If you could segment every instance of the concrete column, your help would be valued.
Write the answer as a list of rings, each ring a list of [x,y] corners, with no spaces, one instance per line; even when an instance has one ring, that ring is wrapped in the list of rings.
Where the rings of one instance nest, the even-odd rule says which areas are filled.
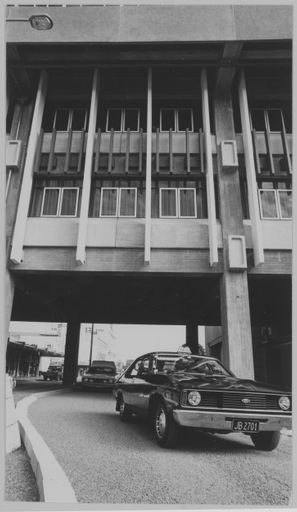
[[[192,354],[197,354],[199,353],[198,344],[198,328],[197,324],[193,323],[188,323],[186,326],[186,344],[190,349]]]
[[[235,133],[233,119],[232,99],[230,92],[221,87],[216,90],[214,98],[214,112],[217,141],[218,161],[218,173],[220,216],[222,226],[224,269],[220,287],[223,352],[223,361],[238,377],[253,378],[254,372],[251,326],[247,274],[246,270],[234,270],[230,271],[228,253],[228,235],[240,236],[244,235],[238,168],[225,170],[222,165],[220,146],[222,140],[235,140]]]
[[[64,369],[63,384],[67,385],[72,384],[76,382],[77,371],[78,353],[79,348],[80,328],[80,322],[75,319],[70,319],[67,324],[66,341],[65,348],[64,365]]]

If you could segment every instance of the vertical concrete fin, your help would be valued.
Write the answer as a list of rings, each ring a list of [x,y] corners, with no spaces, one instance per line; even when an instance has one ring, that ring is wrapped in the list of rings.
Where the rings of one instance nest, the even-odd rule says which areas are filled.
[[[151,167],[152,161],[152,157],[151,153],[152,149],[152,70],[150,67],[148,70],[147,95],[147,128],[146,151],[146,194],[145,217],[145,263],[150,263],[151,239],[151,188],[152,176],[151,178],[152,171]]]
[[[12,247],[10,259],[15,263],[19,263],[22,261],[23,247],[25,235],[26,225],[28,215],[32,185],[33,177],[35,154],[41,127],[43,114],[44,110],[48,78],[47,72],[44,69],[41,73],[36,98],[30,134],[28,144],[27,155],[23,174],[23,178],[19,201],[12,243]]]
[[[248,103],[245,77],[243,69],[241,72],[239,86],[239,99],[241,119],[243,139],[245,163],[248,189],[248,199],[251,222],[251,228],[254,256],[254,261],[256,266],[260,264],[264,263],[263,239],[259,212],[257,190],[257,185],[253,149],[253,145],[250,125]]]
[[[92,164],[93,158],[94,140],[96,128],[96,124],[98,104],[99,74],[98,69],[94,70],[93,80],[91,101],[86,150],[85,164],[83,182],[81,204],[79,223],[78,234],[76,257],[76,261],[82,265],[85,261],[85,252],[87,234],[89,203],[91,186]]]
[[[210,264],[211,266],[218,262],[217,226],[216,219],[215,194],[214,189],[213,167],[212,156],[210,123],[208,90],[206,69],[203,67],[201,74],[201,87],[202,103],[203,125],[205,143],[206,165],[207,202],[208,214],[208,227],[209,235],[210,257]]]

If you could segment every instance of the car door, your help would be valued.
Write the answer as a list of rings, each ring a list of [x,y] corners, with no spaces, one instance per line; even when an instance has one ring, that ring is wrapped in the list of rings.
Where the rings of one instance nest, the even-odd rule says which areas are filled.
[[[141,392],[139,379],[137,377],[142,364],[142,358],[139,358],[131,365],[120,379],[120,388],[123,394],[124,402],[128,405],[131,410],[137,412],[138,396],[139,392]]]
[[[146,376],[150,369],[150,357],[141,357],[130,367],[121,379],[121,385],[124,401],[130,409],[139,414],[144,414],[148,406],[148,402],[149,390],[151,386],[146,380]]]

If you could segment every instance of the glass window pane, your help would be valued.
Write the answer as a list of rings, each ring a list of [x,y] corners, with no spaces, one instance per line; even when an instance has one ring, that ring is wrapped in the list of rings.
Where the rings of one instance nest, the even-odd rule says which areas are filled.
[[[179,109],[178,112],[178,130],[181,131],[186,131],[187,129],[190,131],[194,130],[193,129],[192,122],[192,113],[191,109]]]
[[[283,113],[285,126],[287,134],[288,133],[292,133],[292,108],[290,107],[286,107],[282,109]]]
[[[124,129],[126,132],[129,128],[132,131],[138,131],[139,129],[139,110],[137,109],[125,109],[125,125]]]
[[[85,123],[86,113],[85,109],[75,109],[73,110],[72,123],[72,130],[77,131],[81,131],[86,128]]]
[[[175,130],[175,113],[174,109],[161,109],[161,131],[169,131],[170,129]]]
[[[160,189],[161,195],[161,209],[160,216],[163,217],[176,217],[177,215],[177,193],[176,189],[162,189],[161,191]]]
[[[68,130],[69,110],[70,109],[58,109],[56,112],[55,126],[56,130],[61,131],[66,131]]]
[[[269,121],[270,131],[281,131],[282,129],[282,124],[281,111],[278,109],[270,109],[272,110],[268,110],[268,115]]]
[[[122,216],[133,216],[133,218],[136,214],[136,189],[132,188],[122,188],[120,192],[120,211],[119,215]]]
[[[76,216],[77,204],[77,198],[78,190],[74,188],[70,188],[68,189],[66,188],[62,190],[62,197],[60,215],[63,216]]]
[[[44,199],[43,203],[42,212],[41,214],[44,216],[56,216],[58,213],[58,206],[60,190],[59,188],[48,188],[44,190]]]
[[[196,217],[196,206],[195,202],[196,198],[196,194],[195,190],[189,189],[180,189],[179,192],[180,217]]]
[[[109,188],[107,189],[102,189],[101,194],[101,206],[100,215],[103,216],[116,216],[117,212],[117,196],[118,192],[117,188]]]
[[[281,218],[292,218],[292,191],[290,190],[279,190],[278,192],[280,208],[281,216]]]
[[[262,218],[278,218],[276,202],[276,197],[275,190],[261,190],[260,193],[260,197],[262,209]]]
[[[251,112],[252,123],[252,127],[257,131],[265,131],[265,130],[264,109],[252,109]]]
[[[122,109],[110,109],[109,108],[108,113],[107,131],[111,131],[112,129],[116,131],[121,131]]]

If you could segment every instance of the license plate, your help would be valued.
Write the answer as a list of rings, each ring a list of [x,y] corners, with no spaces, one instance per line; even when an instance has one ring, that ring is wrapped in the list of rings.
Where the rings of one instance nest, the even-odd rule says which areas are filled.
[[[258,432],[259,428],[259,421],[255,420],[247,420],[236,419],[232,420],[232,431],[249,432]]]

